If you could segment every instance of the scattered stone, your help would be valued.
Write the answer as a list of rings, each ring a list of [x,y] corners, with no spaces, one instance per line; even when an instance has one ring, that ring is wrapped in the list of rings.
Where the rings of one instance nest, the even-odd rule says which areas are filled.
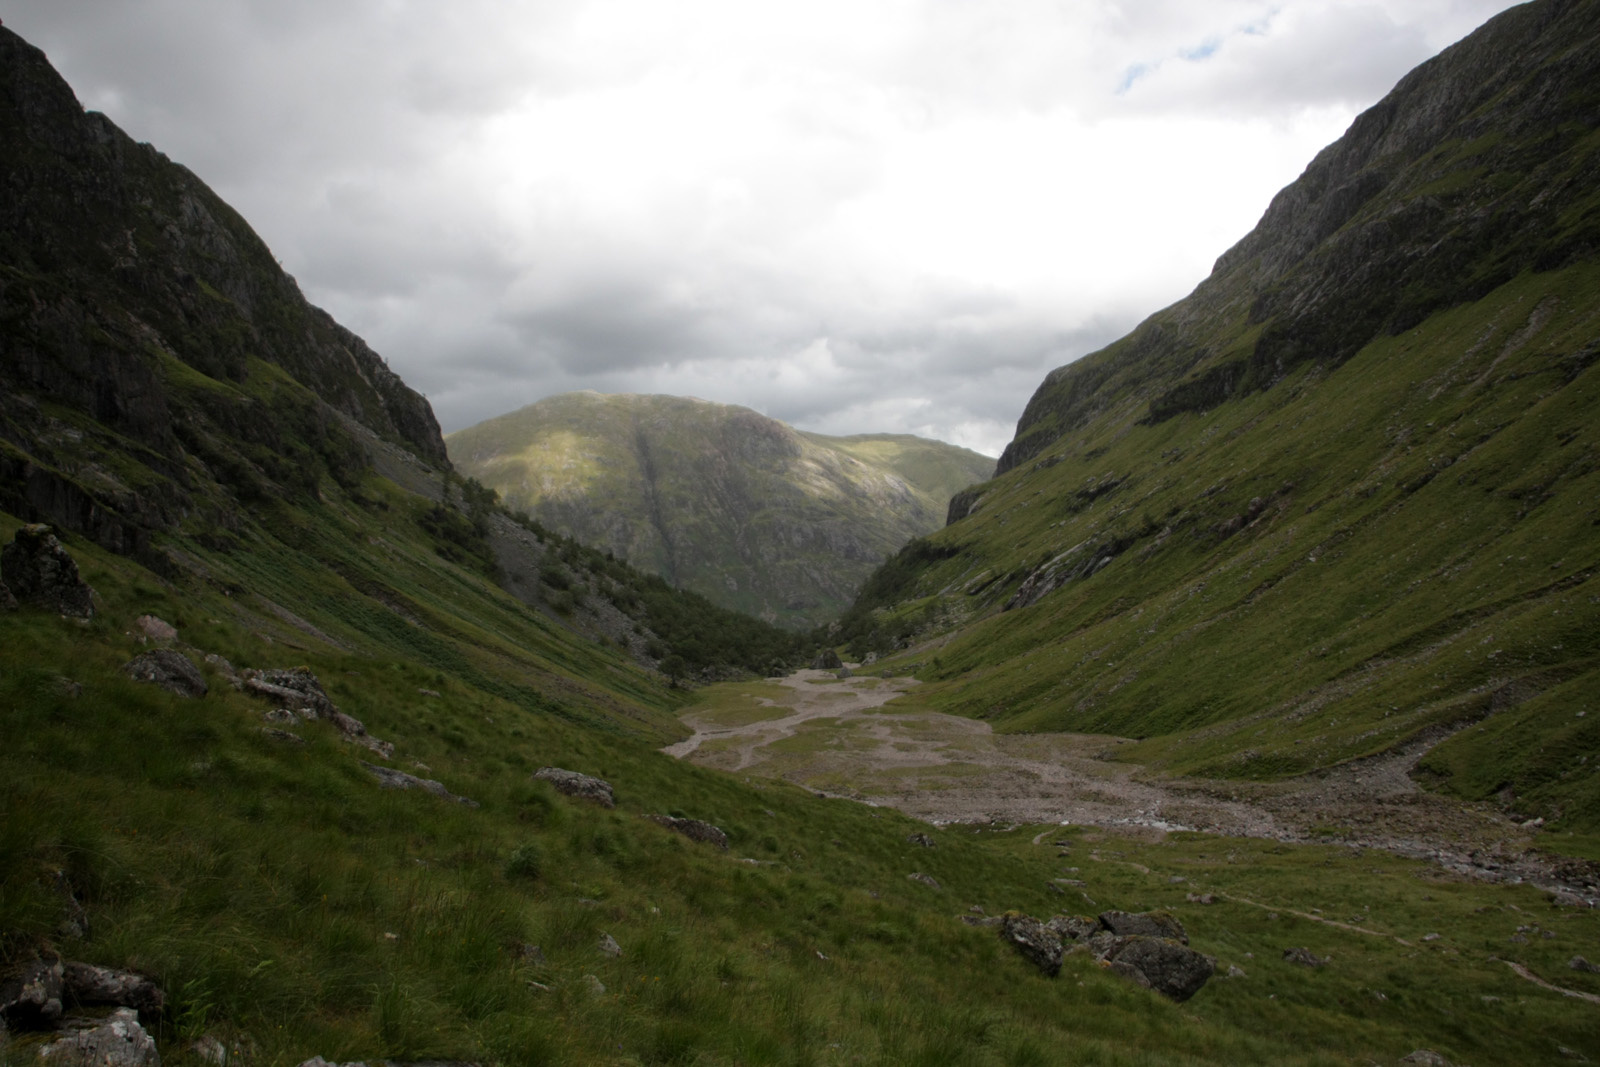
[[[931,876],[921,872],[915,872],[907,876],[909,880],[914,881],[927,886],[933,889],[938,890],[942,888],[939,882]]]
[[[0,611],[16,611],[19,605],[15,597],[7,585],[2,581],[0,581]]]
[[[67,617],[88,619],[93,617],[93,591],[80,577],[76,563],[59,542],[48,525],[32,524],[19,528],[11,542],[0,549],[0,577],[16,600],[45,608]]]
[[[580,980],[587,990],[592,996],[597,996],[604,995],[607,991],[606,987],[597,976],[590,974],[584,974]]]
[[[841,680],[853,677],[853,673],[850,667],[842,667],[836,671],[836,677]]]
[[[1419,1065],[1419,1067],[1455,1067],[1450,1061],[1440,1054],[1431,1050],[1423,1049],[1418,1049],[1401,1059],[1400,1063]]]
[[[58,960],[32,962],[16,975],[0,985],[0,1019],[10,1026],[26,1029],[53,1029],[62,1014],[64,989],[62,963]]]
[[[305,740],[293,732],[271,727],[260,727],[260,732],[270,740],[281,743],[293,745],[303,745]]]
[[[1060,936],[1043,922],[1025,915],[1007,913],[1000,924],[1000,937],[1011,945],[1026,959],[1037,967],[1048,977],[1055,977],[1060,971],[1063,954],[1063,945]]]
[[[1227,973],[1226,977],[1230,979],[1246,978],[1247,974],[1244,970],[1236,965],[1230,964]]]
[[[39,1058],[57,1067],[160,1067],[160,1058],[154,1039],[140,1026],[135,1011],[122,1007],[97,1026],[70,1034],[46,1046],[39,1051]]]
[[[1568,965],[1569,969],[1583,972],[1600,974],[1600,964],[1596,964],[1589,961],[1581,955],[1575,955],[1569,960]]]
[[[1163,912],[1130,913],[1121,911],[1108,911],[1100,914],[1099,923],[1105,929],[1119,936],[1137,936],[1170,939],[1187,946],[1188,938],[1180,920]]]
[[[156,616],[146,614],[138,617],[135,621],[135,626],[146,639],[160,643],[168,644],[176,640],[178,632],[175,627]]]
[[[158,648],[141,654],[123,666],[122,671],[134,679],[157,685],[179,696],[194,698],[205,696],[209,690],[201,671],[183,654],[172,649]]]
[[[1581,1062],[1588,1062],[1587,1057],[1577,1050],[1571,1048],[1563,1045],[1558,1045],[1558,1051],[1563,1057]]]
[[[468,798],[452,794],[438,781],[420,778],[397,770],[377,766],[360,760],[362,767],[366,769],[379,780],[380,787],[395,789],[421,789],[441,798],[455,802],[471,808],[479,807],[478,803]]]
[[[893,678],[895,673],[890,669],[883,669],[880,673],[880,677],[886,679]]]
[[[1434,932],[1426,935],[1425,934],[1421,941],[1428,942],[1438,940],[1442,937],[1439,933]]]
[[[1176,885],[1186,882],[1186,877],[1179,875],[1173,875],[1168,878],[1168,883]]]
[[[1203,905],[1211,905],[1215,903],[1217,899],[1214,894],[1208,893],[1202,894],[1186,893],[1186,902]]]
[[[1112,970],[1178,1002],[1189,1000],[1214,975],[1215,963],[1211,958],[1182,944],[1154,937],[1134,936],[1125,939],[1109,958]]]
[[[165,999],[163,990],[152,978],[134,972],[120,971],[81,962],[66,962],[63,966],[63,985],[69,1000],[82,1005],[115,1005],[133,1009],[147,1018],[154,1018],[163,1010]]]
[[[934,840],[926,834],[921,832],[909,835],[906,839],[907,842],[926,848],[933,848],[936,844]]]
[[[441,693],[435,690],[424,688],[418,688],[418,694],[425,696],[435,698],[441,697]]]
[[[615,804],[612,786],[602,779],[573,771],[554,767],[544,767],[534,773],[533,779],[549,781],[560,793],[592,801],[605,808],[614,808]]]
[[[811,665],[811,669],[822,670],[838,670],[844,666],[837,653],[831,649],[825,649],[816,656]]]
[[[609,957],[620,957],[622,950],[614,938],[608,933],[602,933],[597,946],[600,952]]]
[[[274,708],[262,713],[262,718],[264,722],[285,725],[296,725],[300,720],[293,712],[286,708]]]
[[[643,816],[647,819],[693,840],[714,845],[724,851],[728,849],[728,840],[724,831],[710,823],[699,820],[659,814]]]
[[[547,966],[547,960],[540,947],[530,943],[520,943],[513,947],[514,954],[519,961],[537,967]]]
[[[862,661],[862,666],[869,666],[877,662],[878,654],[874,651],[868,651],[865,655]]]
[[[75,700],[82,695],[83,688],[82,684],[66,676],[58,675],[53,679],[53,683],[58,693],[66,698]]]
[[[1285,949],[1282,956],[1285,961],[1308,967],[1317,968],[1324,967],[1330,959],[1317,956],[1308,949],[1301,947]]]

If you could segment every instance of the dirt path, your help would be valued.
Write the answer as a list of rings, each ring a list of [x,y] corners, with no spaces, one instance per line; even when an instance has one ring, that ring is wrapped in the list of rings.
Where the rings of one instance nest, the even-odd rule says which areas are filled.
[[[1214,780],[1155,778],[1138,765],[1108,758],[1126,739],[1097,735],[1061,734],[995,735],[984,722],[932,712],[886,709],[884,705],[918,685],[910,678],[838,677],[831,671],[804,670],[782,680],[781,698],[751,694],[745,708],[692,709],[682,717],[695,735],[663,751],[720,769],[788,780],[816,791],[891,807],[934,823],[1079,824],[1153,831],[1189,830],[1297,842],[1342,843],[1426,859],[1459,873],[1496,881],[1527,881],[1593,903],[1600,901],[1600,872],[1590,865],[1559,864],[1529,849],[1537,831],[1520,826],[1489,806],[1469,804],[1419,790],[1408,773],[1442,735],[1319,775],[1270,784]]]

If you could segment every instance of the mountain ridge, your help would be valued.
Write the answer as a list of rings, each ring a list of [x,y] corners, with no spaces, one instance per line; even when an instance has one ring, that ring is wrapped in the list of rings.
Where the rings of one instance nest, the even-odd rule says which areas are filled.
[[[729,608],[801,628],[830,622],[848,602],[867,572],[909,538],[938,528],[950,493],[993,470],[991,458],[913,435],[871,434],[837,437],[800,431],[745,407],[680,397],[582,392],[549,398],[449,435],[446,441],[456,466],[553,529],[599,546]]]

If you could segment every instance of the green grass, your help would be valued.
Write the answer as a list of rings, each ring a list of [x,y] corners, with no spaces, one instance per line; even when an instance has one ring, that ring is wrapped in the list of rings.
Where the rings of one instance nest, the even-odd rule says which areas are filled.
[[[1136,1064],[1351,1063],[1437,1046],[1477,1063],[1528,1062],[1553,1042],[1600,1055],[1587,1012],[1485,960],[1491,948],[1559,984],[1589,989],[1561,965],[1597,932],[1591,914],[1551,909],[1533,890],[1450,882],[1417,863],[1187,835],[1164,846],[1056,829],[1033,847],[1033,830],[930,829],[900,816],[781,784],[709,772],[663,757],[648,701],[632,719],[594,688],[527,700],[510,650],[490,648],[441,665],[414,660],[388,631],[313,610],[316,590],[270,589],[329,636],[370,646],[338,651],[282,621],[246,615],[217,586],[176,584],[71,541],[102,608],[87,627],[26,610],[0,618],[0,699],[8,742],[0,752],[0,924],[9,961],[40,950],[155,974],[173,1000],[158,1033],[168,1062],[190,1062],[184,1042],[207,1032],[255,1053],[253,1063],[290,1065],[316,1053],[332,1059],[457,1057],[501,1063]],[[121,677],[118,667],[139,649],[128,624],[146,610],[179,624],[183,641],[249,666],[308,664],[341,706],[398,747],[395,762],[481,804],[470,810],[421,793],[380,791],[326,724],[301,724],[304,747],[281,745],[260,734],[262,704],[211,675],[211,694],[191,702]],[[1173,1006],[1074,957],[1058,980],[1043,979],[987,930],[958,922],[974,903],[989,911],[1168,907],[1183,917],[1200,949],[1246,966],[1250,980],[1214,981],[1191,1003]],[[1290,910],[1358,913],[1369,906],[1412,947],[1380,939],[1356,949],[1313,924],[1283,918]],[[529,775],[546,763],[602,774],[616,786],[620,807],[608,812],[561,796]],[[415,576],[415,603],[455,604],[456,627],[476,641],[504,610],[463,576],[452,602]],[[655,811],[708,819],[730,834],[728,854],[688,841],[637,817]],[[50,873],[64,869],[91,916],[91,940],[62,938]],[[1335,956],[1336,969],[1303,975],[1265,960],[1283,939]],[[1285,909],[1278,921],[1247,905],[1187,906],[1182,890],[1202,887]],[[1514,904],[1560,937],[1501,945]],[[773,686],[731,682],[712,703],[734,711]],[[1074,865],[1095,905],[1051,888]],[[1422,949],[1414,940],[1431,922],[1451,940]],[[1467,1011],[1484,995],[1501,997],[1490,1017]],[[537,943],[547,962],[536,967],[514,949]],[[33,1056],[26,1038],[5,1053],[19,1065]],[[603,933],[623,946],[617,959],[597,951]],[[906,842],[912,831],[935,834],[931,851]],[[939,891],[907,880],[914,870],[936,877]],[[1390,1006],[1361,999],[1369,986],[1388,993]],[[1060,836],[1075,842],[1066,860],[1048,843]]]
[[[1391,747],[1432,728],[1473,724],[1428,758],[1442,785],[1470,798],[1489,798],[1510,785],[1520,809],[1584,831],[1600,824],[1588,752],[1600,639],[1600,557],[1595,556],[1600,445],[1593,422],[1600,377],[1568,359],[1600,328],[1600,268],[1523,275],[1480,300],[1434,316],[1411,331],[1375,341],[1334,371],[1304,365],[1271,388],[1155,424],[1135,422],[1136,408],[1119,407],[1053,447],[1050,464],[1026,464],[989,484],[975,514],[913,548],[874,579],[879,632],[909,613],[932,619],[918,633],[960,628],[926,663],[919,703],[992,721],[1000,730],[1105,732],[1147,739],[1126,757],[1174,772],[1267,778],[1299,773]],[[1000,611],[1026,577],[1065,552],[1073,565],[1112,545],[1112,560],[1090,578],[1071,581],[1029,607]],[[963,592],[986,573],[1003,578]]]

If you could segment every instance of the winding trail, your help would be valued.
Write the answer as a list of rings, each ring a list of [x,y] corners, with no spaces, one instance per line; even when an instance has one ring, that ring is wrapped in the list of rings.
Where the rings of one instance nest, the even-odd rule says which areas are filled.
[[[933,823],[1084,824],[1143,834],[1185,830],[1295,842],[1339,843],[1428,860],[1456,873],[1497,882],[1529,882],[1590,904],[1600,902],[1600,868],[1571,869],[1531,849],[1538,831],[1516,824],[1494,808],[1423,792],[1409,776],[1420,757],[1449,734],[1430,736],[1404,748],[1297,779],[1271,783],[1157,777],[1139,765],[1114,759],[1115,749],[1129,739],[1083,734],[995,734],[985,722],[888,703],[915,691],[916,679],[861,675],[840,679],[833,671],[803,670],[740,695],[737,685],[720,687],[717,702],[686,710],[681,718],[695,733],[662,751],[706,766],[789,781],[817,792],[890,807]]]

